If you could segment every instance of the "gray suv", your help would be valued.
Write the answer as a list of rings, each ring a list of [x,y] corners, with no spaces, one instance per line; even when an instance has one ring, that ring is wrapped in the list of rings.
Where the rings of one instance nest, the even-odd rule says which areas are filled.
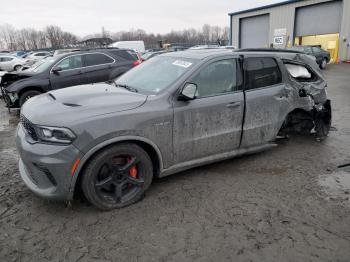
[[[243,52],[228,50],[194,50],[160,55],[127,72],[112,84],[99,84],[78,86],[49,92],[30,99],[23,105],[16,141],[20,156],[19,169],[23,181],[36,194],[47,199],[70,200],[82,193],[90,203],[103,210],[124,207],[141,199],[155,177],[163,177],[183,170],[249,153],[261,151],[272,147],[277,137],[293,132],[312,134],[320,139],[327,136],[331,123],[331,107],[326,95],[326,83],[314,60],[306,55],[289,52]]]

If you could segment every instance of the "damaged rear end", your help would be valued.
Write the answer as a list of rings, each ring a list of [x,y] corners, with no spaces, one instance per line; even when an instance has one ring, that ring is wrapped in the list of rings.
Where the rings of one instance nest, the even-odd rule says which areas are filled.
[[[326,93],[327,84],[322,74],[316,64],[310,63],[299,57],[298,61],[287,59],[282,59],[283,62],[289,74],[289,81],[296,93],[293,100],[295,109],[287,115],[286,119],[279,133],[280,136],[286,136],[290,133],[296,133],[304,135],[314,134],[319,140],[321,140],[328,136],[332,122],[332,111],[331,102],[327,97],[327,91]]]

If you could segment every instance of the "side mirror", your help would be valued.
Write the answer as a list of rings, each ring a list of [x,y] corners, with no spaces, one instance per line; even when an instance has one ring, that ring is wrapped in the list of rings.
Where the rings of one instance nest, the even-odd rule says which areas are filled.
[[[178,98],[181,101],[185,101],[194,100],[196,96],[197,90],[197,85],[192,83],[186,83],[181,92]]]
[[[53,69],[52,67],[52,71],[54,74],[58,74],[61,70],[62,72],[62,68],[60,67],[54,67]]]

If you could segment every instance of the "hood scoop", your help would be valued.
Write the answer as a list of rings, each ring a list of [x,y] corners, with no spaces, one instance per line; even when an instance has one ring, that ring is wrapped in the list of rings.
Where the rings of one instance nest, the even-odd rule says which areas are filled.
[[[62,103],[63,105],[71,107],[80,107],[81,105],[70,103]]]

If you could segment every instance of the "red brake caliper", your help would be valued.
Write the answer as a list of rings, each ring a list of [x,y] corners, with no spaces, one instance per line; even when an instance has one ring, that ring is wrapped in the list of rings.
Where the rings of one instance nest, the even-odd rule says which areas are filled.
[[[136,178],[137,178],[137,168],[138,167],[134,166],[130,168],[129,173],[131,177]],[[132,161],[131,160],[130,156],[128,159],[128,162]]]

